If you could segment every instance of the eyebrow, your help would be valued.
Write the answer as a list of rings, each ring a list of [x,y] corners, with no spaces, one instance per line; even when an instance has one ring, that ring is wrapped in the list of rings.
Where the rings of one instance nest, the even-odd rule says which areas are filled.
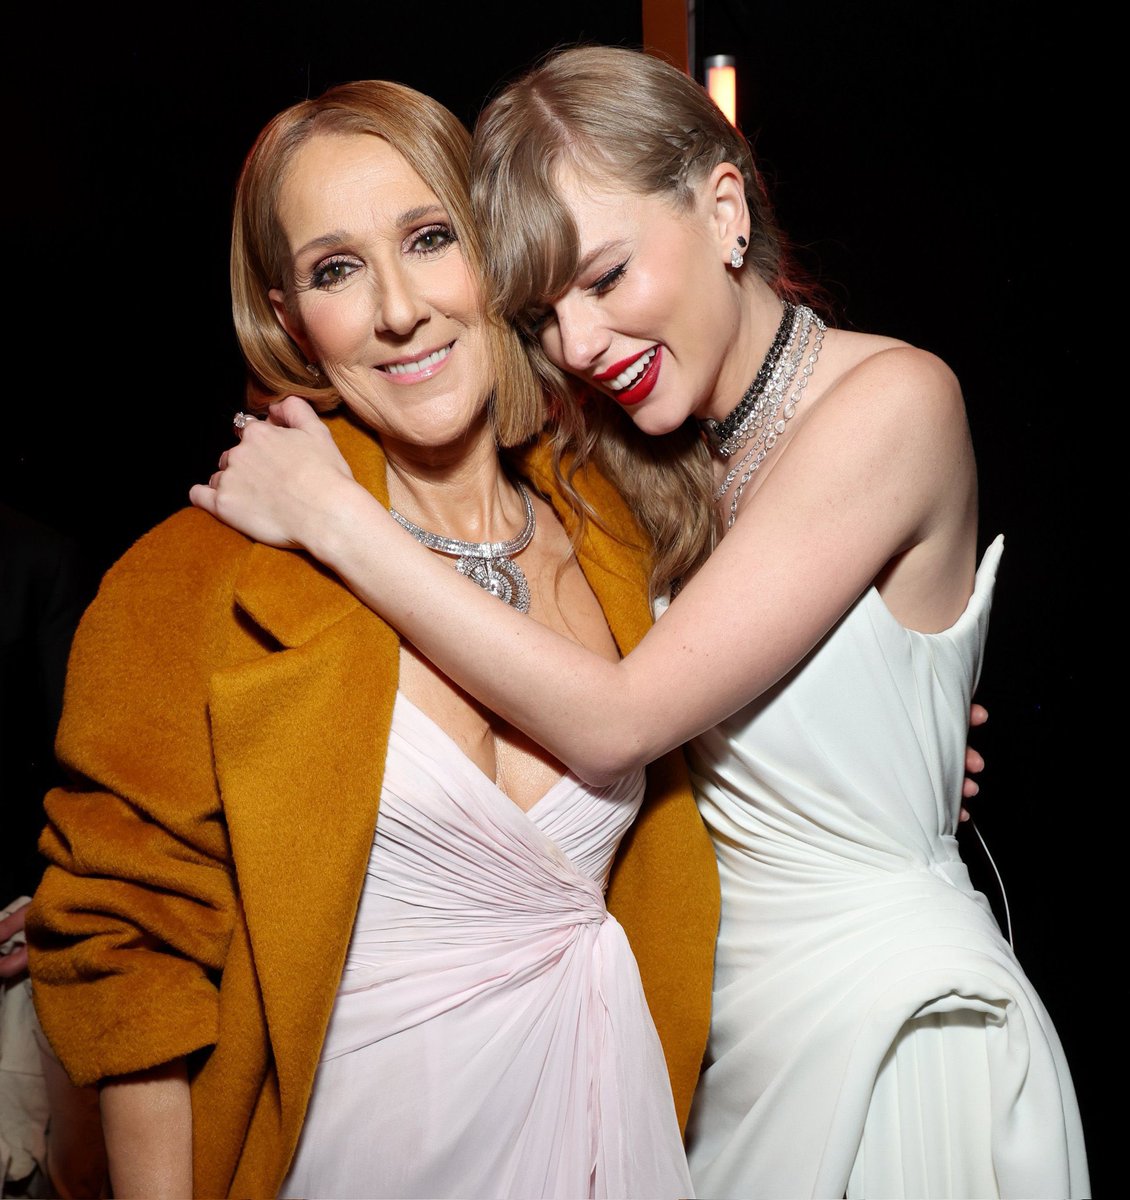
[[[433,215],[448,215],[444,206],[437,202],[436,203],[421,205],[400,214],[397,222],[401,225],[411,224],[425,217]]]
[[[447,216],[447,210],[439,202],[421,205],[401,212],[395,219],[396,226],[402,228],[430,216]],[[293,257],[297,259],[312,250],[332,248],[350,240],[350,235],[344,230],[334,230],[312,239],[296,250]]]
[[[595,247],[577,262],[575,276],[579,276],[585,273],[595,261],[610,250],[618,250],[625,244],[627,239],[622,238],[608,240]]]

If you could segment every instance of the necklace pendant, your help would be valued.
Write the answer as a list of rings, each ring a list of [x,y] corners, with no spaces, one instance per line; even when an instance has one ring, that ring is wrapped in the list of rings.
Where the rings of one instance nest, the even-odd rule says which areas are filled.
[[[519,481],[517,487],[526,509],[526,524],[517,537],[506,541],[486,542],[472,542],[447,537],[422,529],[394,509],[390,509],[390,515],[419,542],[433,550],[456,557],[456,568],[459,573],[472,580],[485,591],[522,613],[528,613],[531,599],[528,582],[522,570],[510,557],[525,549],[534,537],[536,523],[535,512],[527,488]]]
[[[528,582],[519,565],[508,558],[477,558],[463,555],[456,562],[457,571],[474,582],[485,591],[522,613],[528,613],[531,599]]]

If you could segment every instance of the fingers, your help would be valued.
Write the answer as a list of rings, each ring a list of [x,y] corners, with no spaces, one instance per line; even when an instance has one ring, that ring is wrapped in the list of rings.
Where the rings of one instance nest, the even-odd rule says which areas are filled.
[[[962,792],[962,798],[966,800],[972,799],[979,794],[979,784],[968,776],[978,773],[983,770],[985,764],[982,756],[971,747],[967,746],[965,756],[965,766],[966,776],[963,781]],[[963,808],[960,820],[969,820],[969,815]]]
[[[308,428],[312,426],[321,426],[321,422],[316,412],[304,398],[292,394],[270,405],[268,412],[268,420],[272,423],[293,428]]]
[[[12,936],[25,928],[25,922],[30,900],[10,913],[0,921],[0,945]]]
[[[11,979],[25,971],[27,966],[27,945],[21,944],[12,948],[7,954],[0,956],[0,979]],[[25,928],[28,904],[24,904],[0,921],[0,943],[5,942]]]
[[[16,946],[9,954],[0,956],[0,979],[12,979],[26,970],[27,966],[27,949],[25,945]]]
[[[982,772],[985,765],[982,755],[967,744],[964,763],[966,776],[962,783],[962,800],[971,800],[979,794],[979,784],[969,776]],[[971,704],[969,721],[971,729],[985,724],[988,719],[988,711],[981,704]],[[959,813],[959,821],[964,822],[970,820],[970,814],[963,804]]]
[[[245,412],[241,410],[236,412],[233,417],[232,424],[237,436],[242,436],[243,431],[250,426],[259,422],[259,418],[254,414]]]
[[[216,499],[215,488],[219,478],[218,473],[212,476],[209,484],[194,484],[189,491],[189,499],[191,504],[208,512],[213,516],[217,516],[215,507]]]
[[[235,447],[223,450],[218,461],[218,468],[210,477],[207,484],[194,484],[189,490],[188,498],[191,504],[217,517],[217,491],[224,471],[230,466],[230,456]],[[233,431],[240,443],[253,427],[265,425],[267,422],[254,415],[241,410],[234,414],[232,422]]]

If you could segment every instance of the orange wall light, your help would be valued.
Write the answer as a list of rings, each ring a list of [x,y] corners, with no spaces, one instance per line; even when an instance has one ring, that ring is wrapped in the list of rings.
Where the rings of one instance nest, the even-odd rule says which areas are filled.
[[[734,57],[723,55],[704,58],[703,64],[707,91],[731,124],[736,126],[736,66]]]

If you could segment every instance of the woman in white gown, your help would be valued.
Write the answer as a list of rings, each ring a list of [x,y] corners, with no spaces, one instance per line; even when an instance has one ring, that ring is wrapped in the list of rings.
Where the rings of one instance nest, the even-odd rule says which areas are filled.
[[[660,618],[632,654],[613,664],[472,598],[343,476],[317,419],[296,399],[279,406],[253,452],[216,480],[230,517],[270,540],[298,540],[472,693],[596,784],[687,742],[700,808],[713,835],[723,890],[711,1038],[687,1136],[695,1190],[707,1197],[1083,1197],[1089,1192],[1084,1142],[1070,1075],[1052,1023],[960,861],[956,845],[967,709],[980,669],[1001,538],[977,560],[977,474],[959,385],[937,357],[890,338],[828,328],[794,286],[749,147],[690,78],[644,53],[590,47],[560,53],[506,88],[484,111],[475,132],[474,203],[486,229],[499,304],[526,331],[533,362],[557,395],[558,453],[567,477],[572,454],[597,463],[626,497],[650,535]],[[260,467],[282,474],[294,460],[309,464],[334,511],[311,515],[312,496],[257,485]]]

